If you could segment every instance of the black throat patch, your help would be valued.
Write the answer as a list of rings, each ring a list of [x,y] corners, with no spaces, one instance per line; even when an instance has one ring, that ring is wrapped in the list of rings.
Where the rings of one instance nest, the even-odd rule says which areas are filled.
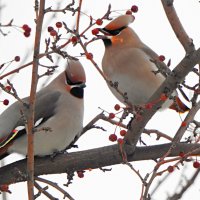
[[[83,99],[84,95],[84,88],[78,87],[74,87],[70,90],[70,94],[71,94],[76,97],[82,99]]]

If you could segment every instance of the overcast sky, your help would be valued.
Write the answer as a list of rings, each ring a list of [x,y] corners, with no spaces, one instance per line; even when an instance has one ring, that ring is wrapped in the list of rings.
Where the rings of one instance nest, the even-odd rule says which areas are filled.
[[[112,10],[118,10],[111,14],[112,18],[122,14],[134,4],[139,7],[139,11],[135,15],[136,19],[131,26],[138,34],[142,40],[156,52],[160,55],[165,55],[166,59],[172,59],[172,68],[176,66],[184,56],[184,51],[182,47],[179,43],[168,22],[161,4],[159,0],[150,1],[148,0],[108,0],[95,1],[89,0],[84,0],[83,3],[82,11],[96,19],[104,15],[110,2],[112,6]],[[75,177],[73,183],[66,190],[77,200],[103,200],[112,199],[119,200],[123,199],[128,200],[136,200],[140,198],[141,190],[141,183],[138,177],[125,165],[112,166],[112,171],[104,173],[97,169],[85,173],[85,177],[82,179]],[[3,25],[11,19],[15,19],[13,24],[18,25],[29,24],[33,31],[30,38],[25,38],[23,34],[14,29],[2,29],[6,32],[11,31],[7,37],[0,36],[0,64],[8,61],[19,55],[22,61],[19,63],[13,63],[6,71],[6,72],[22,64],[31,61],[31,53],[33,49],[34,29],[34,14],[33,5],[34,1],[20,0],[16,1],[10,0],[1,0],[0,3],[5,6],[1,11],[0,21]],[[80,58],[86,71],[87,79],[87,85],[85,97],[85,115],[84,124],[88,123],[91,119],[101,112],[100,107],[109,112],[113,112],[113,106],[118,102],[108,89],[105,83],[92,64],[84,58]],[[199,24],[200,14],[200,3],[196,0],[176,0],[175,7],[182,23],[190,37],[193,39],[196,48],[198,48],[200,43],[200,28]],[[179,115],[170,109],[162,112],[158,112],[148,124],[148,128],[154,128],[164,132],[169,135],[173,136],[181,122]],[[78,142],[79,150],[99,147],[112,144],[108,139],[109,134],[114,132],[115,127],[103,122],[98,123],[106,128],[107,132],[103,132],[98,130],[87,132]],[[14,83],[20,97],[28,96],[30,87],[30,66],[11,79]],[[175,171],[170,179],[165,184],[157,193],[153,199],[158,200],[165,200],[167,193],[172,194],[181,175],[181,171]],[[8,199],[13,200],[19,197],[22,200],[27,200],[26,191],[26,184],[22,183],[11,186],[12,193]],[[97,41],[87,47],[94,54],[94,59],[101,67],[101,61],[104,51],[104,47],[102,41]],[[72,18],[60,13],[52,20],[48,20],[51,14],[48,14],[43,27],[51,26],[58,21],[63,21],[73,27],[74,22]],[[142,177],[151,172],[155,164],[153,161],[145,161],[132,163],[135,168],[140,170]],[[186,200],[191,199],[195,200],[199,199],[199,186],[197,183],[195,187],[191,188],[184,196],[181,200]],[[62,174],[49,177],[48,178],[53,180],[59,182],[61,186],[66,182],[66,175]],[[81,48],[69,46],[68,51],[75,56],[80,56]],[[145,137],[145,141],[148,145],[166,141],[162,140],[157,142],[154,137]],[[81,19],[81,30],[88,25],[89,21],[88,17],[83,15]],[[7,164],[23,157],[13,154],[6,159]],[[58,63],[60,67],[57,73],[63,70],[65,61],[61,59]],[[194,171],[191,162],[184,174],[189,174]],[[15,101],[13,98],[1,93],[1,100],[8,97],[11,102]],[[55,196],[61,199],[63,196],[54,191],[52,191]],[[52,1],[47,1],[48,6],[61,1]],[[45,82],[45,78],[40,80],[38,88]],[[45,27],[42,41],[44,43],[45,34],[48,35]],[[6,107],[2,105],[0,108],[2,112]],[[188,81],[192,83],[192,77],[188,77]],[[87,36],[92,37],[89,30]],[[42,59],[43,64],[48,61]],[[45,199],[44,195],[38,199]],[[107,25],[105,21],[102,26]],[[188,91],[187,95],[192,96]],[[44,50],[44,44],[41,49]]]

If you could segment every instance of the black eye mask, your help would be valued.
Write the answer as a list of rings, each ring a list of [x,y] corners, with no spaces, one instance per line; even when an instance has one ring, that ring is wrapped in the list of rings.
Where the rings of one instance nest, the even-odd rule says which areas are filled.
[[[123,26],[125,27],[122,27],[118,29],[113,30],[109,30],[105,28],[101,29],[104,31],[110,34],[110,35],[115,36],[119,34],[123,29],[127,28],[127,26]]]

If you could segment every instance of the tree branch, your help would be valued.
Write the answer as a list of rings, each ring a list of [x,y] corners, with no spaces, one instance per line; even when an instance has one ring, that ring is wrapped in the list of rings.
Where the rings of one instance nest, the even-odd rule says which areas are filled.
[[[33,137],[34,122],[35,106],[36,92],[38,80],[38,71],[39,57],[38,57],[40,50],[40,46],[42,27],[44,17],[45,1],[46,0],[40,0],[39,11],[39,16],[36,20],[37,25],[36,26],[35,42],[34,47],[33,61],[32,78],[29,106],[27,120],[27,126],[26,131],[27,129],[28,144],[27,154],[28,156],[27,165],[28,171],[27,169],[28,183],[28,192],[29,200],[34,199],[34,149],[34,135]]]
[[[172,28],[178,39],[184,48],[186,52],[186,53],[190,53],[190,52],[194,51],[194,47],[192,39],[190,38],[189,37],[184,29],[184,28],[181,23],[175,10],[173,5],[173,1],[165,0],[161,0],[164,9],[167,17]]]
[[[123,163],[123,161],[118,145],[109,146],[93,149],[65,154],[59,154],[53,159],[49,156],[41,158],[35,158],[35,176],[38,176],[46,174],[50,174],[71,173],[75,171],[79,171],[91,168],[93,169],[113,165]],[[24,159],[0,168],[0,185],[7,184],[11,184],[28,180],[27,179],[27,171],[26,164],[27,160]],[[137,147],[134,154],[131,154],[133,147],[129,145],[126,146],[127,153],[128,157],[127,156],[128,161],[135,161],[156,159],[161,157],[168,150],[172,143],[166,143],[168,144],[157,145],[145,147]],[[186,153],[188,152],[192,152],[195,154],[200,154],[200,144],[191,144],[179,143],[172,151],[169,156],[178,156],[181,151]]]

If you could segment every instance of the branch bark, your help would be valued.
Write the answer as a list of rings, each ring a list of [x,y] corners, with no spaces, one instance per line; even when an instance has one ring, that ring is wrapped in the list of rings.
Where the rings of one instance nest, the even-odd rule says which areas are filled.
[[[33,62],[32,75],[32,79],[30,95],[30,99],[27,120],[27,129],[26,127],[27,132],[28,142],[27,140],[28,146],[27,153],[28,157],[27,164],[27,169],[28,183],[27,181],[28,187],[28,195],[30,200],[35,198],[34,197],[34,137],[33,133],[34,123],[35,108],[36,92],[38,80],[38,67],[39,57],[38,57],[40,50],[40,46],[42,27],[44,17],[45,1],[46,0],[40,0],[39,11],[39,16],[36,20],[37,25],[36,26],[35,42],[34,47]]]
[[[194,47],[192,39],[188,36],[181,23],[175,9],[173,5],[173,1],[171,0],[161,0],[162,4],[169,22],[180,43],[181,43],[186,52],[186,53],[190,53],[190,52],[194,51]]]
[[[35,176],[38,176],[46,174],[50,174],[71,173],[71,172],[84,170],[90,168],[94,169],[107,166],[119,164],[124,163],[121,154],[120,154],[118,145],[109,146],[93,149],[65,154],[61,154],[52,159],[51,157],[35,158]],[[27,160],[24,159],[0,168],[0,185],[7,184],[11,184],[28,180],[27,179],[27,171],[26,164]],[[160,158],[168,150],[172,143],[166,143],[168,144],[157,145],[145,147],[137,147],[134,154],[131,154],[133,147],[129,145],[126,146],[127,153],[128,157],[127,158],[129,162],[134,161],[147,160]],[[189,152],[193,152],[193,154],[200,154],[200,144],[191,144],[179,143],[172,151],[169,156],[178,156],[181,151],[185,153]]]

